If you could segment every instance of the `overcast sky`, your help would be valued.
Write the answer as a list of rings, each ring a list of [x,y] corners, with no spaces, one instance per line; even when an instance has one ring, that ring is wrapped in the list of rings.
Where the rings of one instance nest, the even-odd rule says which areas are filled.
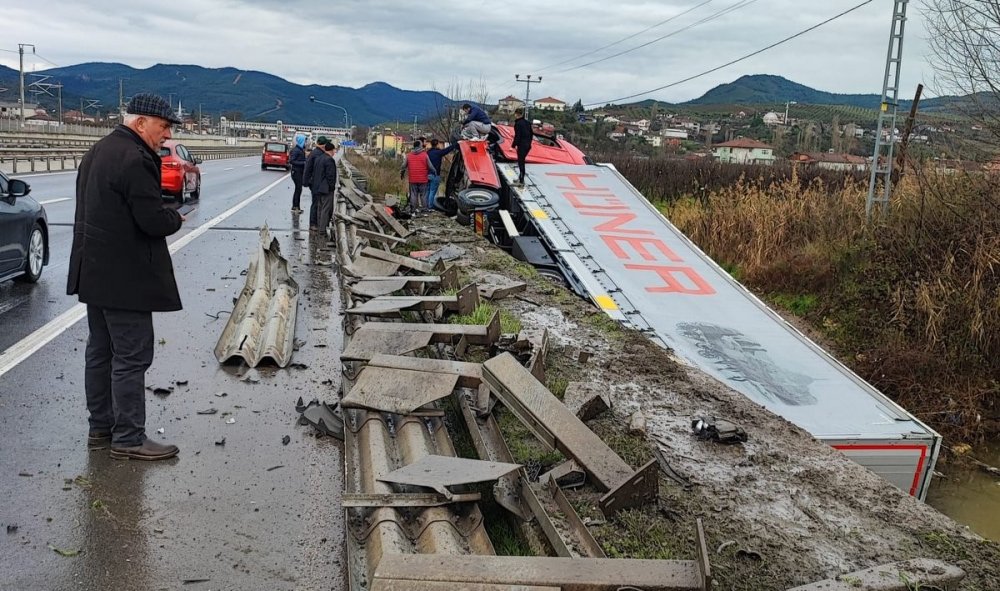
[[[159,63],[241,68],[267,72],[297,83],[359,87],[378,79],[405,89],[442,91],[484,84],[492,101],[512,93],[523,97],[525,86],[514,82],[514,73],[543,75],[543,84],[531,88],[532,99],[550,95],[569,102],[599,103],[659,87],[709,69],[773,43],[858,4],[861,0],[560,0],[454,1],[419,2],[394,0],[172,0],[168,2],[127,2],[123,0],[46,0],[4,0],[2,10],[5,33],[0,44],[0,63],[17,69],[17,43],[34,43],[38,56],[26,56],[26,71],[87,62],[120,62],[140,69]],[[880,93],[893,4],[892,0],[876,0],[857,11],[775,49],[693,81],[641,97],[677,102],[696,98],[714,86],[748,74],[776,74],[821,90],[845,93]],[[932,83],[920,3],[914,1],[908,11],[901,94],[910,96],[918,82]],[[670,37],[622,56],[570,71],[564,70],[666,36]],[[555,67],[560,62],[591,52],[674,16],[678,18],[609,48]]]

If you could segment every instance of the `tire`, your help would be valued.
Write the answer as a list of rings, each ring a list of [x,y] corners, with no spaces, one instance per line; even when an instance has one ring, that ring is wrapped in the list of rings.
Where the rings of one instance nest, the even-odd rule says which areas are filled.
[[[263,164],[261,164],[261,169],[262,171],[267,169],[267,166]]]
[[[467,214],[477,210],[490,208],[499,204],[499,196],[493,191],[485,188],[473,187],[459,192],[457,196],[457,202],[458,210]]]
[[[192,199],[200,199],[201,181],[200,175],[196,181],[196,185],[194,191],[191,192],[190,197]]]
[[[462,212],[460,209],[456,213],[456,221],[459,225],[467,227],[471,225],[471,218],[470,214]]]
[[[37,283],[41,276],[44,263],[44,257],[46,242],[45,236],[40,225],[36,222],[29,237],[28,250],[25,261],[25,273],[15,278],[15,281],[26,283]]]

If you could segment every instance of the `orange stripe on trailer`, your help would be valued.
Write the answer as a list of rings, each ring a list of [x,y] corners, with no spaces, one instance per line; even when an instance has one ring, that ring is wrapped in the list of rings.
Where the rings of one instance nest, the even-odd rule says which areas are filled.
[[[915,496],[919,485],[920,477],[926,458],[928,450],[927,446],[915,445],[875,445],[865,444],[859,445],[845,444],[833,445],[832,447],[841,451],[851,450],[866,451],[893,451],[900,450],[919,451],[920,455],[909,494]]]

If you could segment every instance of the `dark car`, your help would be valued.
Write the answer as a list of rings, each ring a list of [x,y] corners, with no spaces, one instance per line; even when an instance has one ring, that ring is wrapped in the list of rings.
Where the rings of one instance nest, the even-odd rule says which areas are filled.
[[[42,205],[30,196],[30,186],[25,181],[18,179],[10,179],[0,172],[0,281],[11,279],[33,283],[38,281],[42,273],[43,266],[49,263],[48,225],[46,213]]]
[[[174,140],[167,140],[160,149],[159,154],[161,158],[161,171],[162,193],[171,196],[179,203],[184,203],[190,199],[200,199],[201,175],[199,165],[202,160],[193,156],[184,145]]]

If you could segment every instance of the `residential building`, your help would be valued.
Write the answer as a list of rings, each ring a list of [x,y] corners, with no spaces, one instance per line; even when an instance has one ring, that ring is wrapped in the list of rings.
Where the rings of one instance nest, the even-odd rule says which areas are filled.
[[[663,137],[673,139],[684,140],[688,139],[688,131],[684,129],[665,128],[659,133]]]
[[[773,112],[767,112],[762,118],[765,125],[771,126],[775,126],[780,125],[783,121],[783,115]]]
[[[865,170],[868,165],[868,159],[862,156],[858,156],[849,154],[841,154],[829,152],[801,153],[797,152],[792,154],[789,158],[793,163],[797,163],[824,169],[846,171],[859,170]]]
[[[663,137],[658,135],[647,135],[645,138],[647,143],[653,146],[658,148],[663,146]]]
[[[756,140],[741,137],[712,147],[713,155],[719,162],[726,163],[771,165],[775,159],[773,147]]]
[[[525,105],[524,101],[511,95],[500,100],[498,106],[500,112],[513,113],[516,108],[523,107]]]
[[[20,118],[22,111],[19,101],[0,101],[0,118]],[[38,105],[31,103],[26,103],[23,114],[26,118],[34,116],[40,107]]]
[[[648,132],[651,125],[651,121],[647,119],[642,119],[634,123],[638,128],[644,132]]]
[[[533,103],[534,108],[543,110],[560,111],[564,111],[567,109],[567,105],[564,101],[551,97],[546,97],[544,98],[535,100]]]

